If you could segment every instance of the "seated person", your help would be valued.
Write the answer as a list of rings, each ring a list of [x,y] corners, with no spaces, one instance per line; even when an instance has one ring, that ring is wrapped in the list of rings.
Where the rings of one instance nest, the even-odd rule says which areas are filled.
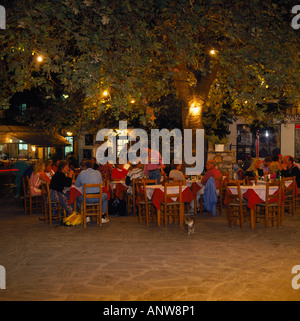
[[[279,172],[280,172],[279,168],[279,164],[278,161],[272,161],[269,166],[268,169],[268,173],[266,174],[270,174],[270,179],[274,179],[274,181],[277,177]]]
[[[83,187],[84,184],[98,184],[102,183],[102,177],[101,173],[97,170],[93,169],[93,163],[89,160],[88,160],[84,162],[84,167],[87,169],[82,170],[78,176],[75,182],[75,186],[84,188]],[[102,193],[102,223],[105,223],[109,221],[109,219],[105,217],[108,202],[108,198],[106,193]],[[77,199],[77,205],[79,212],[81,209],[81,203],[83,200],[83,195],[80,195]],[[87,188],[87,193],[99,193],[99,190],[96,188]],[[99,200],[99,198],[88,198],[86,203],[97,203]]]
[[[50,195],[51,201],[55,202],[59,202],[66,211],[66,215],[68,216],[72,214],[73,210],[72,206],[69,205],[69,201],[67,195],[64,194],[63,191],[65,187],[71,187],[72,183],[72,178],[74,173],[72,169],[70,171],[68,162],[66,160],[62,160],[59,164],[57,170],[57,171],[53,176],[49,187],[50,189]]]
[[[262,167],[264,174],[268,174],[268,169],[272,161],[272,159],[269,155],[268,158],[267,156],[263,162]]]
[[[254,158],[250,166],[245,172],[245,177],[254,177],[258,176],[259,177],[263,177],[264,175],[263,169],[261,167],[262,163],[261,159],[257,158]]]
[[[129,186],[127,192],[130,195],[134,194],[133,193],[133,187],[132,183],[133,179],[140,178],[142,178],[142,180],[145,176],[144,172],[142,168],[142,164],[139,162],[138,164],[137,162],[131,164],[131,168],[128,172],[127,176],[126,177],[126,185]]]
[[[49,177],[45,174],[44,169],[45,171],[45,163],[42,161],[40,161],[36,163],[33,169],[33,171],[30,177],[30,186],[31,192],[33,196],[40,196],[42,193],[42,191],[40,187],[42,183],[46,183],[46,182],[50,183],[50,181]]]
[[[221,174],[219,170],[215,167],[215,162],[212,160],[208,160],[206,164],[206,168],[207,170],[201,180],[201,184],[205,185],[209,178],[212,177],[215,179],[216,183],[216,188],[219,189],[220,187],[220,182]]]
[[[52,168],[52,160],[50,159],[46,161],[45,164],[45,173],[50,179],[51,181],[51,179],[55,173],[53,169]]]
[[[175,180],[185,182],[185,177],[182,171],[181,170],[182,164],[175,164],[173,159],[171,167],[172,168],[169,174],[169,178],[173,178]]]
[[[123,164],[117,164],[117,166],[112,170],[111,175],[111,180],[116,181],[123,181],[125,180],[128,173],[129,172],[125,169]]]
[[[101,174],[103,179],[106,179],[111,180],[111,174],[113,170],[113,166],[107,162],[108,163],[102,164],[100,164],[98,168],[98,170],[99,170]]]
[[[294,163],[294,159],[292,156],[288,155],[283,158],[283,162],[282,165],[283,169],[281,171],[281,176],[284,177],[291,177],[295,176],[296,182],[299,189],[300,185],[300,171],[298,167]]]

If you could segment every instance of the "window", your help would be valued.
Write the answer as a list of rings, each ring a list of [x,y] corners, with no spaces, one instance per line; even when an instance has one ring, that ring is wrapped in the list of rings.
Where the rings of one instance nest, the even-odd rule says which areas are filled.
[[[66,155],[71,152],[73,152],[73,136],[66,136],[65,139],[72,145],[70,146],[66,146],[65,149],[65,155]]]
[[[28,148],[28,145],[27,144],[19,143],[19,151],[26,150],[27,152]]]
[[[26,103],[23,103],[18,106],[19,111],[19,115],[24,115],[25,112],[27,107]]]
[[[237,125],[237,160],[244,160],[246,155],[249,154],[253,157],[266,158],[264,157],[269,156],[280,155],[280,136],[281,134],[280,125],[276,125],[275,127],[266,127],[260,128],[258,132],[259,136],[252,132],[250,126],[246,124]],[[257,142],[257,137],[259,138]]]

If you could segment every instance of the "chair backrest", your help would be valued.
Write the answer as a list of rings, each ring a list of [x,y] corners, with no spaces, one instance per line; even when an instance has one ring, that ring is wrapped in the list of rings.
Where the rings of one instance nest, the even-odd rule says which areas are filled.
[[[296,183],[295,176],[291,177],[283,177],[282,180],[282,188],[285,196],[286,195],[293,195],[291,196],[295,197],[296,191]]]
[[[163,185],[166,183],[172,183],[176,181],[173,177],[164,176],[163,179]]]
[[[135,180],[135,190],[137,202],[140,202],[145,200],[145,197],[144,184],[143,180],[137,179],[139,180]]]
[[[149,185],[156,185],[157,180],[141,179],[136,179],[135,182],[135,190],[137,201],[138,202],[143,201],[148,202],[146,194],[146,186]]]
[[[31,189],[30,184],[31,186],[30,182],[30,178],[27,176],[25,177],[26,183],[26,185],[29,197],[32,197]]]
[[[164,203],[166,204],[170,198],[176,198],[178,203],[179,202],[182,203],[182,182],[180,181],[178,181],[174,183],[165,183],[164,188]],[[175,188],[178,187],[178,189],[170,189],[173,187]]]
[[[227,205],[229,205],[233,202],[239,202],[239,205],[242,206],[242,201],[241,190],[240,186],[243,184],[243,180],[231,180],[227,182],[226,187],[226,195]],[[237,188],[232,190],[234,191],[230,191],[229,188],[231,187],[235,187]],[[236,189],[236,193],[235,191]]]
[[[133,178],[132,181],[132,195],[135,200],[136,196],[136,185],[138,182],[142,182],[143,180],[143,178]]]
[[[274,181],[270,182],[267,182],[266,187],[266,198],[265,202],[267,206],[270,202],[271,203],[275,202],[280,204],[281,203],[282,193],[282,181]],[[270,187],[278,187],[278,190],[274,193],[270,193]]]
[[[28,176],[23,176],[22,178],[23,188],[24,198],[26,198],[26,196],[29,196],[29,189],[28,180]]]
[[[84,200],[90,198],[101,198],[102,196],[102,183],[98,183],[100,184],[83,184],[83,198]],[[94,188],[98,190],[92,193],[87,193],[87,188]]]

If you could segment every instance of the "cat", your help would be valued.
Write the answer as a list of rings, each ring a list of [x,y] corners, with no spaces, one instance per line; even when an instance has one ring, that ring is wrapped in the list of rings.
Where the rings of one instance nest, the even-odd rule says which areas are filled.
[[[195,226],[195,222],[194,218],[190,217],[186,217],[184,223],[185,229],[188,235],[192,234],[193,232],[194,234],[195,229],[194,224]]]

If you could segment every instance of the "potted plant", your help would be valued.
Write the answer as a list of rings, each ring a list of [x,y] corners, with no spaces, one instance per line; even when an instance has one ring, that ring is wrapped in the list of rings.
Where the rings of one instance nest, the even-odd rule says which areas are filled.
[[[220,138],[220,137],[215,135],[211,135],[210,137],[209,135],[208,141],[213,145],[216,152],[222,152],[224,151],[224,147],[227,142],[228,142],[228,138],[226,137],[224,137]]]

